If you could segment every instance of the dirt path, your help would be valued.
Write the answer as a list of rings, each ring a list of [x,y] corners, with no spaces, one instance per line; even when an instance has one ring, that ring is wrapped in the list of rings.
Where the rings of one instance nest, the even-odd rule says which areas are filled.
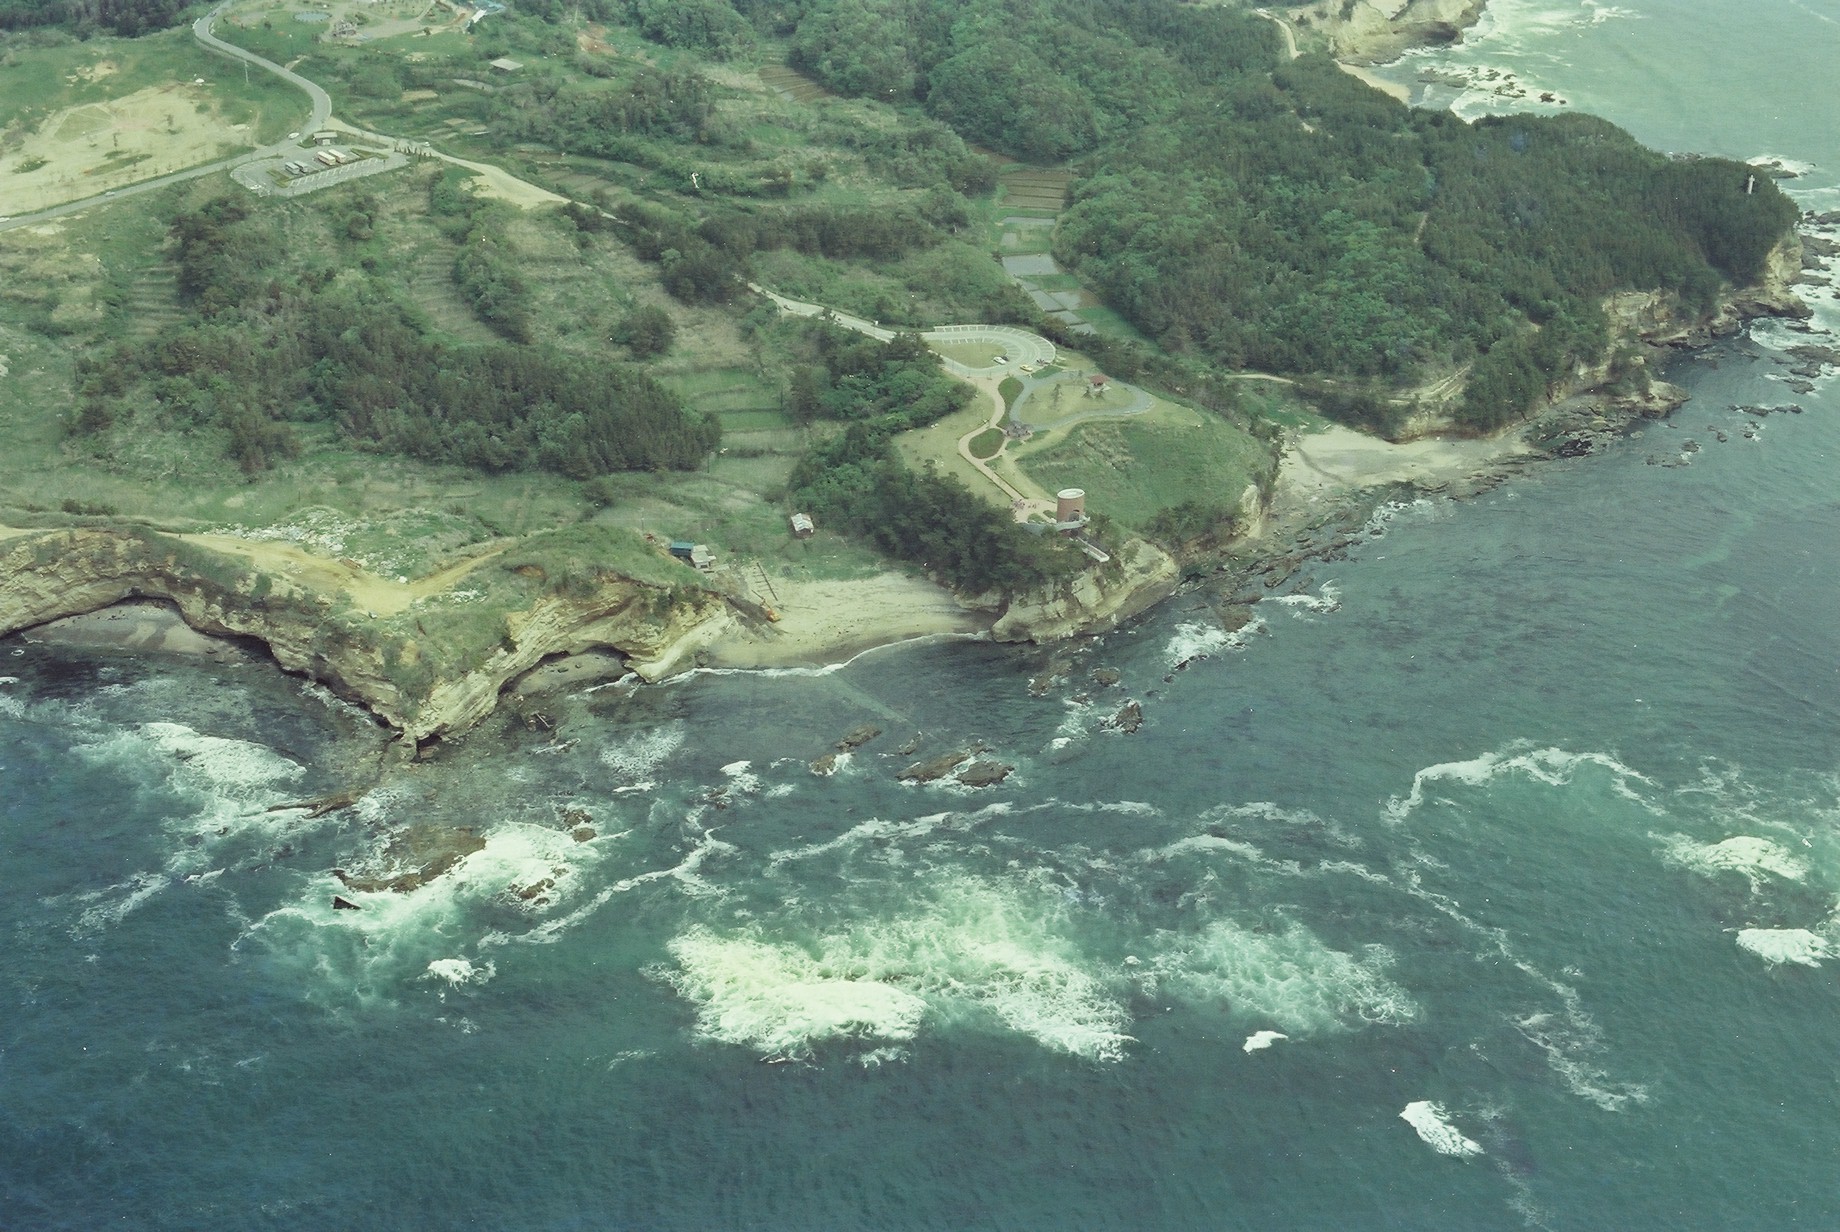
[[[1265,8],[1253,9],[1255,14],[1276,23],[1282,32],[1286,47],[1288,58],[1293,60],[1299,57],[1300,52],[1296,42],[1294,32],[1289,22]]]
[[[218,534],[177,534],[180,540],[226,554],[241,557],[300,586],[325,595],[348,595],[353,604],[373,616],[391,616],[405,610],[417,600],[448,589],[455,581],[506,550],[508,542],[491,545],[488,549],[419,579],[404,583],[376,575],[352,564],[308,553],[293,544]]]

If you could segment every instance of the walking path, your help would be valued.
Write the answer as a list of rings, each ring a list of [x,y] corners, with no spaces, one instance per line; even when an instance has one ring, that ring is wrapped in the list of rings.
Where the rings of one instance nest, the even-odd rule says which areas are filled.
[[[1044,495],[1026,493],[994,470],[990,463],[1001,457],[1014,437],[1004,429],[1006,410],[1001,384],[1012,376],[1023,386],[1006,411],[1011,431],[1025,426],[1019,412],[1039,390],[1050,388],[1064,380],[1059,372],[1046,380],[1020,370],[1053,364],[1058,353],[1052,341],[1013,326],[970,324],[939,326],[917,332],[932,347],[967,344],[999,346],[1006,362],[977,368],[941,354],[942,366],[991,400],[989,419],[956,440],[957,454],[1008,498],[1017,521],[1027,521],[1034,514],[1054,515],[1055,503]],[[784,314],[808,318],[822,317],[834,324],[888,342],[899,332],[875,322],[814,303],[795,300],[750,282],[747,287],[771,300]],[[1059,431],[1093,419],[1126,417],[1142,413],[1155,403],[1152,395],[1137,387],[1115,382],[1110,386],[1131,396],[1125,406],[1072,412],[1051,422],[1032,426],[1042,431]],[[1004,439],[988,460],[976,457],[970,449],[972,440],[992,429],[1004,432]]]

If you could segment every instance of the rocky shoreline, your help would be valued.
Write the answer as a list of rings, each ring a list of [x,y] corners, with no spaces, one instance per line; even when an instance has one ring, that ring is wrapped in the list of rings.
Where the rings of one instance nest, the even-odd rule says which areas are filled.
[[[1392,62],[1412,48],[1445,45],[1459,41],[1464,31],[1476,24],[1485,12],[1486,0],[1320,0],[1315,3],[1288,9],[1288,20],[1300,33],[1325,39],[1327,52],[1337,60],[1360,68]]]
[[[412,606],[396,620],[354,608],[350,596],[306,583],[293,565],[264,569],[253,559],[145,528],[89,525],[31,530],[0,527],[0,637],[30,629],[63,642],[230,656],[259,643],[283,669],[311,678],[361,706],[397,733],[405,750],[462,732],[495,710],[502,693],[545,680],[564,686],[577,674],[553,665],[573,655],[592,655],[595,673],[629,669],[649,681],[722,657],[724,641],[771,639],[773,629],[713,591],[674,593],[624,577],[604,577],[585,593],[543,593],[504,613],[502,634],[468,653],[446,653]],[[1567,395],[1508,432],[1480,441],[1383,442],[1347,433],[1357,447],[1336,455],[1333,471],[1293,441],[1284,475],[1255,518],[1255,531],[1210,557],[1183,562],[1147,542],[1131,540],[1114,563],[1040,596],[963,598],[963,633],[981,627],[996,640],[1049,642],[1113,629],[1176,592],[1186,576],[1212,573],[1226,624],[1250,619],[1242,609],[1290,580],[1311,561],[1336,560],[1360,540],[1360,529],[1386,494],[1406,491],[1462,497],[1488,490],[1527,464],[1595,453],[1639,423],[1669,415],[1686,397],[1678,388],[1645,377],[1632,388],[1604,393],[1608,369],[1580,370]],[[1820,279],[1840,245],[1816,235],[1807,248],[1793,235],[1780,244],[1760,285],[1731,291],[1709,319],[1687,320],[1667,298],[1642,292],[1617,296],[1609,306],[1622,339],[1641,341],[1650,359],[1734,336],[1753,318],[1771,316],[1805,319],[1811,311],[1790,289],[1807,274]],[[1840,349],[1812,340],[1792,354],[1792,374],[1802,382],[1840,366]],[[823,638],[799,648],[796,660],[831,661],[840,647]],[[905,626],[891,626],[875,646],[914,636]],[[844,641],[861,650],[865,630],[856,627]],[[1752,408],[1760,415],[1799,407]]]

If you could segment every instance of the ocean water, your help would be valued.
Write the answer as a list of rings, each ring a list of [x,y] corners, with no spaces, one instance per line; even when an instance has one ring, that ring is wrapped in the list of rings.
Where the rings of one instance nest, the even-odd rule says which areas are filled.
[[[832,1229],[877,1228],[1828,1229],[1840,1222],[1840,489],[1840,396],[1790,390],[1781,348],[1811,340],[1772,324],[1673,368],[1694,401],[1604,454],[1541,467],[1469,503],[1403,499],[1378,514],[1347,561],[1315,566],[1230,636],[1198,593],[1094,644],[1037,651],[962,642],[882,650],[833,671],[701,674],[652,689],[605,688],[540,703],[554,730],[534,732],[510,713],[439,762],[403,771],[349,812],[268,811],[363,780],[376,738],[348,708],[258,665],[186,664],[0,644],[0,1226],[9,1229]],[[1832,78],[1840,27],[1820,4],[1648,0],[1621,7],[1499,2],[1484,32],[1437,62],[1493,67],[1613,117],[1662,147],[1788,158],[1807,170],[1788,186],[1816,209],[1840,208]],[[471,828],[482,846],[411,894],[347,889],[330,870],[374,868],[400,831]],[[975,745],[1016,770],[991,789],[897,781],[913,760]],[[819,776],[809,764],[862,723],[884,732]],[[1103,725],[1130,697],[1146,717],[1133,735]],[[1826,288],[1812,288],[1822,328],[1840,319]]]

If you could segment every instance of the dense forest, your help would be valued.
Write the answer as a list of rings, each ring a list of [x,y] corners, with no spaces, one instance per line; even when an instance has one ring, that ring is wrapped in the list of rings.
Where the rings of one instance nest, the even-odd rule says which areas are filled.
[[[923,109],[971,140],[1033,163],[1072,161],[1081,175],[1054,250],[1163,350],[1221,364],[1395,386],[1429,370],[1473,363],[1462,419],[1483,429],[1501,423],[1607,345],[1599,301],[1616,288],[1669,289],[1694,308],[1707,305],[1722,283],[1750,280],[1795,213],[1773,183],[1726,159],[1672,159],[1645,149],[1612,125],[1581,115],[1499,117],[1469,125],[1445,113],[1407,110],[1318,57],[1283,61],[1274,24],[1242,9],[1182,7],[1171,0],[736,0],[763,32],[788,38],[794,62],[836,91]],[[1372,406],[1344,390],[1337,404]]]
[[[103,32],[130,37],[146,34],[178,24],[195,0],[0,0],[0,30],[56,26],[68,28],[83,36]]]
[[[297,450],[299,427],[324,423],[362,447],[490,471],[547,470],[582,479],[613,471],[696,468],[716,446],[720,431],[713,419],[687,414],[678,399],[637,368],[530,344],[457,345],[439,340],[390,285],[359,270],[281,274],[274,254],[283,249],[271,219],[255,216],[241,199],[221,197],[175,219],[171,228],[180,288],[194,315],[147,340],[91,357],[79,369],[78,435],[97,439],[150,413],[161,427],[213,435],[246,471],[256,473]],[[464,294],[474,265],[466,255],[490,232],[475,208],[459,216],[468,240],[455,273]]]

